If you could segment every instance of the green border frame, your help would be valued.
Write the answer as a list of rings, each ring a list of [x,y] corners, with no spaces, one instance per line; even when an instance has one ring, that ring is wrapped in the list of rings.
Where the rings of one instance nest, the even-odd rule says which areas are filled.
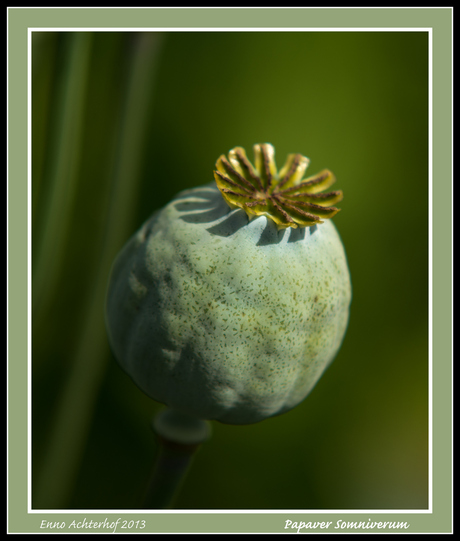
[[[453,128],[452,93],[453,71],[453,8],[101,8],[12,8],[7,10],[8,82],[8,163],[7,194],[8,216],[7,247],[8,289],[7,430],[8,468],[7,499],[7,533],[110,533],[112,529],[67,528],[74,521],[117,523],[116,533],[295,533],[294,529],[285,529],[286,519],[293,522],[330,521],[332,526],[315,533],[352,533],[353,529],[335,529],[336,521],[406,522],[409,528],[403,530],[361,529],[360,533],[449,533],[453,532],[452,457],[452,245]],[[432,151],[431,170],[432,178],[431,217],[432,277],[431,302],[432,340],[431,344],[432,374],[432,497],[430,511],[376,512],[268,512],[152,512],[29,512],[28,481],[28,297],[28,182],[28,28],[80,28],[163,28],[270,28],[385,29],[430,29],[432,41]],[[42,529],[42,522],[66,522],[66,529]],[[120,528],[124,520],[141,521],[137,530]]]

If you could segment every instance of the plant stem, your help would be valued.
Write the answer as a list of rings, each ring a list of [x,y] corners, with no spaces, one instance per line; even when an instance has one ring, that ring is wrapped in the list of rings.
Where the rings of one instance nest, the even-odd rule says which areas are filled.
[[[158,439],[159,446],[154,467],[144,501],[143,507],[149,509],[165,509],[172,508],[188,472],[196,452],[201,444],[209,438],[210,432],[209,424],[205,421],[178,412],[167,408],[162,411],[154,418],[153,427]]]
[[[174,443],[159,437],[158,439],[159,447],[154,468],[145,499],[143,507],[150,509],[165,509],[172,508],[176,498],[191,464],[194,455],[199,446],[195,445],[186,446]]]
[[[44,462],[39,475],[34,508],[62,509],[68,506],[78,477],[78,470],[88,435],[92,416],[101,384],[109,358],[109,354],[103,314],[106,286],[110,268],[117,252],[126,240],[132,226],[137,197],[146,132],[145,115],[150,106],[157,58],[161,36],[155,33],[139,33],[136,40],[127,86],[124,108],[121,112],[121,127],[118,140],[118,155],[108,197],[108,214],[103,231],[99,232],[100,251],[98,264],[94,274],[93,289],[88,292],[86,299],[85,318],[79,331],[79,340],[71,359],[72,365],[70,376],[62,386],[55,417],[52,421],[51,432]]]
[[[47,174],[49,178],[49,190],[42,214],[44,222],[43,231],[40,236],[33,276],[34,310],[36,322],[40,320],[51,300],[49,293],[60,274],[63,261],[64,249],[71,222],[73,203],[79,179],[79,164],[81,160],[81,147],[84,130],[84,113],[87,93],[89,68],[91,57],[92,33],[76,32],[70,34],[64,45],[68,47],[67,60],[60,84],[56,108],[56,122],[52,136],[49,151],[51,158]]]

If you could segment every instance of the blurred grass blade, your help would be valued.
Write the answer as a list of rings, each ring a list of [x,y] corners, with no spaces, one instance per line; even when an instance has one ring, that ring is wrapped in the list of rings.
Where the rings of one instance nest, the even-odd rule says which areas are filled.
[[[156,66],[162,35],[155,33],[135,34],[134,47],[130,64],[131,68],[127,83],[125,102],[121,114],[119,135],[114,153],[116,157],[111,167],[113,180],[110,185],[108,216],[100,238],[100,255],[95,272],[92,291],[88,292],[84,320],[72,361],[72,368],[59,400],[44,464],[39,474],[37,496],[34,508],[64,508],[69,505],[84,450],[99,389],[109,358],[109,352],[104,323],[104,305],[106,286],[111,265],[117,253],[132,231],[137,204],[143,154],[145,144],[147,111],[151,107]]]
[[[38,240],[33,276],[33,308],[36,315],[43,314],[53,299],[50,293],[59,276],[63,261],[65,241],[69,231],[72,214],[71,210],[78,184],[81,155],[84,113],[91,53],[92,35],[88,33],[73,33],[68,36],[69,49],[68,58],[59,91],[57,109],[54,113],[57,123],[51,137],[47,158],[50,169],[46,174],[48,178],[46,190],[48,194],[43,206],[44,210],[39,218],[43,219],[42,230]],[[42,318],[36,317],[36,322]]]

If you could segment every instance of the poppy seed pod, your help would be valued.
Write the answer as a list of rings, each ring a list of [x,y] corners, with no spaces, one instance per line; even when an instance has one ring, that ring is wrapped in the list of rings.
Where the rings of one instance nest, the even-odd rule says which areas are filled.
[[[106,321],[110,345],[120,365],[146,394],[174,409],[200,418],[234,424],[254,423],[290,410],[307,396],[339,350],[348,324],[351,284],[344,248],[330,217],[338,212],[334,204],[342,199],[341,191],[322,193],[335,179],[329,171],[304,179],[308,159],[298,154],[289,155],[286,164],[278,173],[275,166],[273,146],[255,145],[255,166],[251,164],[242,148],[237,147],[216,162],[215,182],[182,192],[149,219],[122,249],[112,268],[106,302]]]

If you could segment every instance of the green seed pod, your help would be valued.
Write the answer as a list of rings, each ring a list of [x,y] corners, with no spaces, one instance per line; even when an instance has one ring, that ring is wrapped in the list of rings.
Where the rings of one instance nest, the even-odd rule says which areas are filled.
[[[106,319],[110,344],[120,365],[146,394],[169,407],[200,418],[234,424],[250,424],[290,410],[307,396],[339,350],[347,327],[351,294],[350,278],[343,245],[332,221],[324,220],[339,211],[330,205],[342,199],[342,192],[318,193],[334,181],[332,174],[327,171],[302,181],[308,160],[300,155],[290,155],[284,168],[277,174],[272,145],[255,145],[255,167],[250,164],[241,148],[232,149],[228,160],[223,156],[217,161],[216,182],[182,192],[165,207],[153,215],[130,240],[114,262],[107,294]]]

